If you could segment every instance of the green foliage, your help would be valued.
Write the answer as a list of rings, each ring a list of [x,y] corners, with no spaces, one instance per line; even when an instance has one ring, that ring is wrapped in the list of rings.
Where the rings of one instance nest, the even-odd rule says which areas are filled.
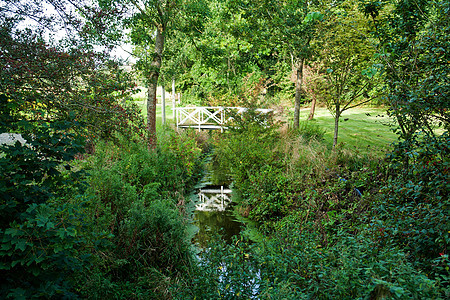
[[[333,144],[334,149],[337,144],[339,120],[343,112],[368,102],[373,98],[379,97],[380,92],[374,89],[378,84],[379,76],[375,76],[378,70],[374,65],[373,58],[374,50],[368,37],[363,34],[365,23],[362,15],[353,4],[345,1],[330,9],[329,16],[322,26],[316,45],[319,59],[321,77],[316,80],[316,86],[320,91],[319,96],[326,105],[328,109],[335,118],[335,124]]]
[[[174,204],[168,201],[156,201],[146,206],[143,201],[133,203],[127,217],[122,224],[121,244],[118,245],[118,255],[131,261],[135,261],[133,265],[138,265],[144,268],[151,267],[156,268],[162,273],[166,275],[170,275],[183,270],[189,261],[190,255],[189,249],[190,245],[186,238],[186,229],[181,215]],[[132,266],[127,272],[135,272],[134,266]],[[123,265],[120,272],[126,272],[126,268]]]
[[[447,253],[450,240],[448,229],[448,225],[450,221],[448,193],[449,187],[449,137],[447,132],[436,138],[426,136],[422,139],[413,140],[413,144],[406,146],[405,142],[397,144],[395,149],[389,158],[390,165],[388,171],[392,175],[382,190],[382,200],[376,207],[374,212],[376,221],[373,234],[378,237],[381,244],[394,242],[410,253],[411,259],[415,265],[426,272],[432,277],[439,276],[439,272],[434,267],[433,261],[441,254]]]
[[[315,233],[304,227],[299,227],[291,223],[260,249],[259,255],[254,256],[258,259],[265,285],[262,293],[267,299],[271,295],[276,294],[276,289],[288,288],[290,298],[342,298],[391,297],[396,299],[429,298],[437,297],[434,282],[415,270],[407,260],[407,256],[397,249],[372,247],[372,240],[363,235],[354,236],[341,231],[337,233],[337,243],[323,249]]]
[[[337,298],[341,299],[388,298],[399,299],[422,298],[435,298],[440,297],[434,282],[413,268],[404,253],[393,247],[379,248],[372,247],[373,241],[365,235],[354,235],[339,231],[337,243],[323,248],[311,226],[301,226],[290,222],[273,237],[261,243],[251,244],[242,239],[235,239],[232,245],[214,242],[208,249],[201,253],[198,269],[193,269],[185,281],[176,286],[173,294],[176,299],[247,299],[251,298],[264,299],[308,299],[315,298],[322,299]]]
[[[267,166],[262,166],[256,174],[251,174],[248,179],[244,195],[245,199],[244,203],[250,207],[249,218],[256,221],[263,221],[276,220],[287,214],[289,209],[297,195],[295,181],[290,180],[279,170],[269,165]]]
[[[1,221],[0,234],[1,242],[0,255],[1,259],[0,272],[3,279],[0,289],[0,297],[46,298],[51,297],[74,297],[72,276],[93,264],[89,253],[104,241],[105,235],[91,227],[91,223],[85,221],[85,199],[75,198],[76,194],[83,192],[84,188],[81,182],[83,172],[72,170],[71,161],[78,153],[83,151],[83,139],[71,130],[80,123],[70,120],[55,120],[49,123],[42,121],[30,122],[21,119],[20,121],[0,124],[2,131],[18,130],[26,141],[25,145],[18,142],[12,145],[1,145],[0,170],[2,177],[0,184],[1,205],[0,210]],[[2,116],[8,116],[7,112],[1,110]]]
[[[83,150],[82,138],[69,131],[78,124],[68,121],[57,121],[50,124],[42,121],[32,123],[24,121],[8,123],[9,127],[1,126],[1,131],[19,130],[26,141],[25,146],[18,142],[12,145],[1,145],[0,167],[2,171],[2,179],[0,183],[0,188],[2,192],[1,225],[6,226],[13,221],[21,219],[20,215],[33,203],[42,204],[55,195],[65,195],[65,185],[77,182],[80,173],[69,172],[68,176],[64,175],[61,168],[63,163],[70,171],[69,162],[75,155]]]
[[[198,178],[199,172],[201,151],[197,146],[196,141],[187,135],[180,135],[172,131],[165,131],[165,135],[159,136],[160,142],[155,150],[150,150],[144,145],[140,143],[130,142],[122,139],[119,145],[108,143],[99,145],[95,156],[91,157],[91,186],[93,193],[97,194],[103,203],[121,207],[118,211],[125,212],[130,204],[139,197],[148,202],[165,198],[174,199],[188,191]]]
[[[164,282],[171,277],[176,278],[186,271],[192,259],[190,245],[187,239],[186,224],[176,206],[171,201],[155,201],[148,204],[142,200],[138,200],[130,204],[131,206],[112,239],[113,245],[96,254],[97,262],[95,267],[78,278],[83,284],[79,285],[79,291],[82,296],[96,299],[113,297],[121,299],[140,298],[165,298]]]
[[[16,297],[30,298],[75,297],[73,276],[93,265],[92,251],[106,242],[106,234],[92,230],[91,224],[86,221],[84,212],[86,207],[85,201],[74,204],[68,203],[65,198],[51,200],[48,204],[30,204],[27,210],[21,214],[22,222],[12,222],[9,228],[2,230],[2,246],[0,252],[2,259],[0,267],[3,280],[0,291],[2,297],[18,298]]]
[[[251,257],[251,249],[247,241],[240,239],[234,239],[233,244],[227,244],[222,241],[216,239],[209,247],[201,252],[198,256],[199,260],[196,266],[190,270],[190,272],[179,284],[172,287],[174,299],[250,299],[258,296],[258,288],[260,284],[260,272],[255,262]]]
[[[447,66],[450,55],[448,51],[449,41],[450,20],[449,15],[450,7],[448,1],[434,1],[423,0],[419,1],[401,1],[393,3],[393,6],[386,6],[384,2],[363,1],[363,9],[366,15],[371,16],[373,24],[373,35],[379,41],[377,58],[384,67],[385,82],[389,90],[387,100],[390,106],[390,114],[396,118],[399,128],[398,132],[401,139],[410,140],[415,133],[423,131],[432,134],[436,126],[443,126],[448,130],[449,123],[448,106],[448,99],[449,87]]]
[[[112,297],[124,299],[135,298],[166,298],[168,292],[166,286],[171,282],[169,278],[177,279],[189,268],[192,258],[191,246],[189,242],[185,217],[181,213],[184,209],[184,194],[192,188],[192,184],[196,181],[201,152],[195,140],[190,135],[180,135],[167,129],[159,137],[159,143],[156,149],[149,149],[145,144],[132,142],[121,139],[119,144],[105,143],[99,144],[94,155],[87,160],[85,167],[90,171],[88,195],[92,198],[90,210],[90,217],[98,228],[109,231],[113,235],[110,246],[95,253],[96,263],[92,271],[86,271],[77,279],[88,284],[77,286],[81,295],[96,298]]]
[[[303,137],[305,141],[309,141],[314,140],[319,141],[323,140],[324,135],[325,131],[317,125],[311,122],[305,121],[307,122],[300,122],[299,127],[298,129],[293,132],[298,131],[299,135]]]
[[[0,61],[6,67],[1,70],[0,76],[2,84],[1,100],[9,119],[45,122],[51,122],[55,120],[75,120],[85,125],[72,128],[93,141],[97,138],[113,138],[116,131],[137,139],[144,131],[142,118],[137,107],[127,103],[135,89],[135,85],[130,74],[126,73],[119,69],[117,63],[110,61],[107,56],[73,46],[69,47],[45,42],[41,32],[32,32],[28,29],[16,29],[17,24],[2,24],[0,30],[1,52]]]
[[[230,176],[233,181],[235,190],[243,201],[242,205],[247,207],[244,209],[253,209],[255,205],[266,205],[259,198],[268,196],[268,193],[275,192],[268,185],[265,191],[265,186],[261,186],[261,195],[249,198],[258,184],[255,180],[261,178],[256,174],[260,174],[264,169],[268,173],[277,172],[278,168],[283,164],[282,158],[274,151],[274,146],[279,134],[276,130],[271,113],[263,114],[254,109],[249,109],[241,113],[232,113],[232,122],[230,128],[226,133],[224,140],[219,140],[214,149],[214,160],[218,162],[222,171]],[[264,212],[265,217],[262,214],[258,219],[263,219],[273,214],[277,215],[280,208],[261,208]],[[276,180],[276,174],[269,181]],[[276,182],[273,182],[274,186],[278,186]],[[284,200],[280,200],[281,207]],[[253,217],[258,216],[255,213]]]

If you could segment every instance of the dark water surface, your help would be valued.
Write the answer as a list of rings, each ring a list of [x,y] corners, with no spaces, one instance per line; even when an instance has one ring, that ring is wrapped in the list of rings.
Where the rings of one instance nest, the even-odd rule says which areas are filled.
[[[207,244],[211,239],[214,236],[218,234],[222,236],[222,237],[227,243],[231,243],[232,237],[239,234],[241,230],[242,223],[238,222],[233,215],[231,210],[226,210],[224,211],[195,211],[193,215],[193,225],[199,228],[197,232],[192,241],[196,245],[203,248],[207,246]]]

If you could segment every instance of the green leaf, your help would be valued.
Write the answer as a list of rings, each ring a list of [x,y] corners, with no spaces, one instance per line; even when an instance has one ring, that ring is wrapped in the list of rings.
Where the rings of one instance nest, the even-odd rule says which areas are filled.
[[[21,230],[20,230],[16,228],[8,228],[5,230],[5,234],[8,235],[12,236],[10,237],[20,236],[21,234]]]
[[[16,244],[15,250],[19,250],[18,249],[22,251],[25,251],[27,245],[26,240],[22,239],[20,239]]]
[[[304,24],[308,23],[312,21],[320,21],[322,20],[324,15],[322,13],[318,12],[311,12],[307,14],[303,22]]]
[[[69,228],[67,228],[66,233],[67,231],[67,235],[74,237],[77,235],[77,230],[75,228],[71,227]]]

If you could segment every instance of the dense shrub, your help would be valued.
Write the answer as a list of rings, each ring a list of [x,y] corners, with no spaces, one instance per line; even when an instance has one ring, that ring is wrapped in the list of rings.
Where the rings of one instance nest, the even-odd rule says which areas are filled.
[[[14,130],[21,132],[27,144],[16,143],[12,145],[1,145],[0,150],[0,196],[1,200],[0,213],[0,273],[2,280],[0,287],[0,297],[27,298],[63,297],[73,295],[73,286],[72,275],[91,265],[90,251],[105,239],[101,231],[92,230],[90,222],[84,221],[86,204],[75,196],[84,190],[81,180],[82,172],[76,171],[69,164],[76,154],[83,151],[83,138],[73,133],[73,127],[80,126],[78,122],[68,119],[51,122],[39,121],[34,122],[20,121],[8,123],[0,123],[0,132]],[[0,111],[2,116],[9,115],[4,111]]]
[[[379,248],[373,247],[373,241],[365,235],[355,235],[339,231],[336,243],[327,247],[322,247],[314,227],[309,225],[300,226],[294,223],[290,223],[271,238],[259,243],[249,243],[241,238],[228,245],[216,241],[201,254],[198,269],[192,269],[186,281],[174,287],[173,294],[175,299],[377,299],[389,298],[398,299],[432,299],[440,296],[435,282],[417,270],[408,262],[407,255],[396,247]]]
[[[208,247],[198,254],[198,263],[191,268],[189,273],[178,284],[171,286],[171,291],[174,299],[256,299],[259,292],[260,278],[260,272],[254,260],[250,258],[251,252],[248,242],[242,239],[234,239],[233,244],[228,244],[221,240],[216,236]]]
[[[321,247],[317,234],[306,226],[301,227],[291,224],[277,234],[275,238],[264,244],[255,257],[261,267],[262,276],[267,276],[263,286],[262,294],[267,298],[275,293],[272,289],[289,288],[288,298],[294,299],[297,295],[309,299],[313,298],[326,299],[334,298],[343,299],[369,298],[374,299],[385,297],[391,297],[396,299],[427,298],[433,298],[438,296],[434,282],[419,272],[408,262],[407,257],[401,250],[392,247],[380,248],[373,247],[373,241],[365,235],[354,235],[340,231],[337,235],[336,243],[327,247]]]
[[[90,163],[86,166],[91,170],[91,190],[105,203],[116,206],[123,202],[125,206],[139,197],[148,202],[155,200],[167,198],[176,200],[178,196],[188,192],[200,175],[201,151],[196,145],[195,140],[183,135],[178,135],[173,132],[168,132],[164,137],[159,139],[160,143],[155,150],[150,150],[142,143],[129,142],[122,139],[118,145],[110,143],[99,144],[95,155],[89,159]],[[126,211],[129,207],[122,207],[120,211]]]
[[[448,269],[444,274],[436,269],[435,260],[447,254],[450,241],[448,226],[450,222],[448,192],[450,188],[449,169],[450,140],[447,132],[440,136],[427,136],[423,138],[397,144],[389,159],[390,164],[387,170],[390,177],[386,184],[381,190],[381,200],[375,207],[373,212],[374,216],[374,234],[378,239],[380,244],[394,243],[409,253],[409,258],[414,264],[432,277],[443,275],[448,275]]]
[[[1,272],[3,280],[0,292],[2,296],[16,299],[47,298],[72,298],[76,296],[74,276],[93,266],[94,262],[92,254],[97,249],[101,249],[107,242],[107,233],[94,230],[92,224],[87,220],[85,199],[77,204],[64,198],[52,200],[45,204],[31,204],[27,210],[21,216],[24,221],[11,223],[9,228],[2,231],[2,247],[0,253],[2,257]]]
[[[258,222],[262,228],[272,231],[277,227],[276,223],[294,211],[302,216],[302,221],[315,220],[326,234],[345,222],[350,223],[355,220],[362,211],[367,209],[370,193],[363,198],[363,192],[372,190],[374,184],[371,160],[340,149],[332,152],[319,140],[323,133],[314,126],[305,125],[298,130],[280,130],[275,126],[265,126],[273,123],[272,116],[259,114],[255,111],[249,110],[243,114],[235,117],[234,126],[223,139],[217,141],[214,150],[215,160],[222,172],[228,174],[233,183],[233,191],[239,205],[238,210],[244,216]]]
[[[154,201],[147,205],[144,201],[138,200],[131,204],[126,216],[116,231],[115,235],[111,240],[113,244],[96,253],[97,262],[93,269],[87,271],[77,279],[84,284],[79,286],[79,293],[84,296],[93,299],[115,298],[120,299],[162,299],[167,297],[167,286],[172,278],[177,278],[189,268],[192,260],[192,254],[187,234],[185,221],[175,205],[168,201]]]
[[[147,145],[119,139],[119,144],[99,143],[94,155],[86,160],[85,166],[90,172],[88,194],[91,198],[91,217],[96,226],[111,233],[111,245],[95,253],[96,263],[93,269],[85,272],[77,279],[87,284],[77,286],[81,295],[92,298],[147,299],[155,298],[159,299],[168,297],[167,286],[189,268],[192,260],[192,253],[187,231],[186,218],[184,211],[184,196],[191,188],[199,173],[201,151],[192,137],[166,131],[160,135],[158,146],[154,149],[148,149]]]

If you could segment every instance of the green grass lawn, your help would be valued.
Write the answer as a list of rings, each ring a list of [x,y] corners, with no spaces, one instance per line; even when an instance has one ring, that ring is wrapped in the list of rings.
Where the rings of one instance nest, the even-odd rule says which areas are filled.
[[[387,125],[391,120],[387,115],[385,109],[381,108],[360,107],[348,110],[344,112],[339,122],[338,143],[343,148],[351,150],[355,150],[363,154],[383,155],[389,148],[391,143],[396,141],[397,137]],[[314,120],[309,122],[315,124],[325,131],[324,138],[326,143],[331,149],[334,132],[334,118],[326,108],[317,108]],[[309,114],[309,108],[301,109],[301,119],[306,119]]]
[[[172,102],[171,99],[166,99],[166,103],[165,107],[166,113],[166,125],[175,124],[175,122],[173,116]],[[162,106],[160,102],[160,99],[158,97],[157,109],[157,113],[156,111],[157,116],[156,123],[157,128],[160,128],[162,125]],[[147,110],[146,101],[140,99],[133,102],[136,104],[141,109],[142,114],[146,120],[147,116]]]

